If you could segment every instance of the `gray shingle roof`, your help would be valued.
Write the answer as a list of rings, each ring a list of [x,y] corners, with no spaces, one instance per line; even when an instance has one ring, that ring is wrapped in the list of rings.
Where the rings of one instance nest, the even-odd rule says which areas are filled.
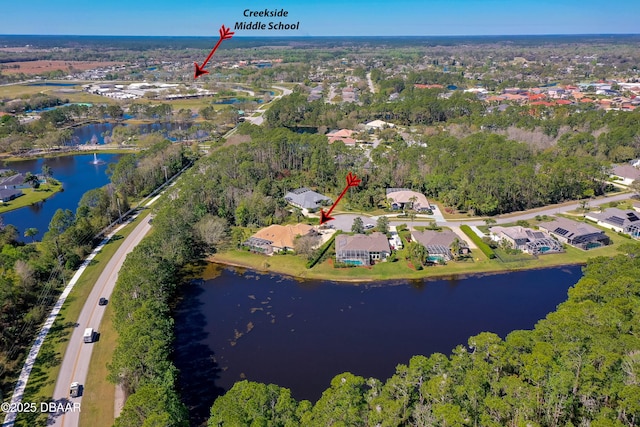
[[[290,203],[300,206],[306,209],[316,209],[322,206],[322,202],[324,201],[331,204],[331,199],[328,197],[304,187],[289,191],[285,196],[285,200]]]

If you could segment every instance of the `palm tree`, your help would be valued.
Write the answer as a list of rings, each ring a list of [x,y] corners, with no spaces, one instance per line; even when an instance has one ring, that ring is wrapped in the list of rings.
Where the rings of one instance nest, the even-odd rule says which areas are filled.
[[[450,249],[455,260],[456,259],[457,260],[459,258],[461,247],[462,246],[460,240],[456,237],[453,241],[450,246]]]
[[[43,165],[42,168],[42,175],[46,178],[51,178],[52,176],[52,168],[47,165]]]
[[[35,237],[38,233],[39,232],[38,229],[34,228],[27,228],[24,233],[24,237],[31,237],[33,243],[35,240],[34,235]]]
[[[415,195],[408,199],[411,203],[411,209],[414,210],[415,210],[415,202],[419,199]]]
[[[301,209],[297,207],[294,207],[293,210],[293,214],[296,216],[297,222],[300,222],[300,218],[304,216]]]

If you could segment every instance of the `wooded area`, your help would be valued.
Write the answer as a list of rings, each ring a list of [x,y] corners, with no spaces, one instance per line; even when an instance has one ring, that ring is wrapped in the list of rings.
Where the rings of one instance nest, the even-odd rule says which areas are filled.
[[[92,248],[100,240],[99,234],[104,228],[129,209],[129,199],[143,197],[165,181],[165,169],[170,177],[187,164],[188,160],[182,147],[166,141],[140,154],[125,156],[111,171],[111,184],[85,193],[79,203],[75,213],[68,209],[56,211],[41,242],[25,243],[19,241],[16,228],[10,224],[0,228],[0,328],[0,392],[3,397],[9,394],[24,360],[25,352],[66,282]]]

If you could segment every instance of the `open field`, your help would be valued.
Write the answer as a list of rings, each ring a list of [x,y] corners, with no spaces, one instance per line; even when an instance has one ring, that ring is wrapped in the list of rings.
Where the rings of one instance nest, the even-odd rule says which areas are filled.
[[[15,74],[19,73],[30,74],[39,74],[59,70],[67,72],[71,69],[79,70],[83,71],[103,67],[115,65],[123,65],[123,63],[117,62],[85,61],[71,61],[49,60],[39,60],[35,61],[11,62],[3,63],[2,71],[6,74]]]

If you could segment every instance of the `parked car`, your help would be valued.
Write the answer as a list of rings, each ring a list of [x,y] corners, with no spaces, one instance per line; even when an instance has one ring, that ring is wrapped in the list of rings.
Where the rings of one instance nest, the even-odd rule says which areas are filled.
[[[103,306],[107,305],[108,301],[106,298],[102,297],[101,297],[98,304],[101,306]]]
[[[373,229],[375,226],[372,224],[365,224],[364,227],[364,229],[369,230],[369,229]]]

